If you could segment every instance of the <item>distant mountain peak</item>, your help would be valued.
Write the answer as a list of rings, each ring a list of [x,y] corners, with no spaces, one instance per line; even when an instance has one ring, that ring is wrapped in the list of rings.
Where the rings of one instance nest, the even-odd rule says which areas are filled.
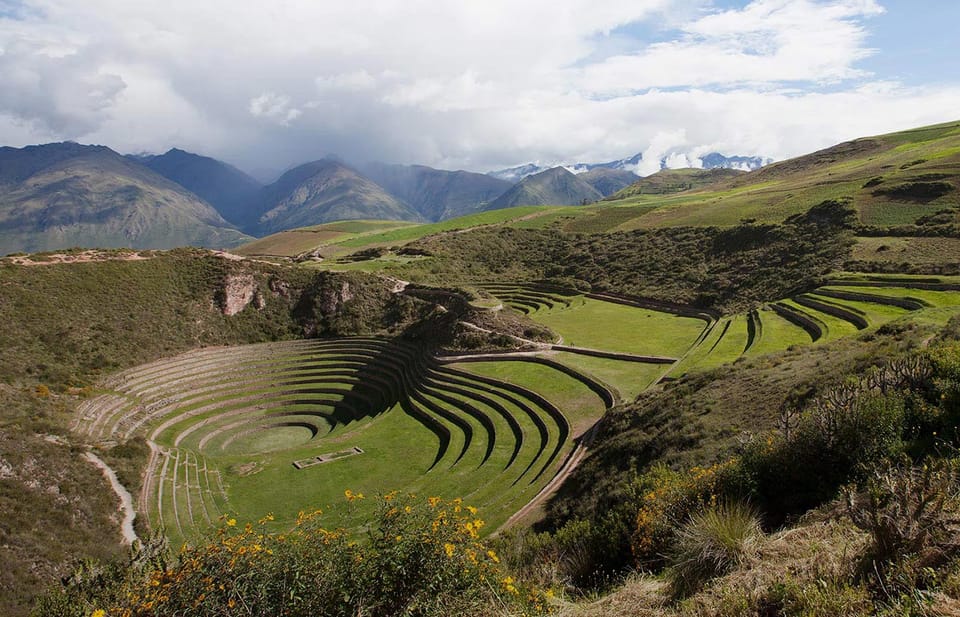
[[[490,210],[522,205],[577,205],[594,202],[602,198],[603,194],[584,180],[563,167],[553,167],[525,177],[484,209]]]
[[[50,250],[75,246],[161,248],[189,245],[221,248],[244,242],[248,238],[230,226],[210,205],[182,186],[153,171],[135,158],[125,157],[104,146],[89,146],[73,143],[58,143],[16,148],[0,148],[0,252]]]
[[[743,171],[752,171],[772,162],[772,159],[758,156],[726,156],[715,151],[698,158],[703,169],[723,168],[736,169]],[[563,166],[570,172],[578,175],[586,173],[596,169],[606,169],[623,170],[636,174],[639,166],[643,159],[642,153],[637,153],[631,157],[600,163],[586,163],[582,162]],[[488,172],[488,175],[513,182],[518,182],[524,178],[541,172],[547,169],[535,163],[529,163],[524,165]],[[660,159],[660,169],[669,169],[668,162],[671,155],[666,155]]]
[[[162,176],[184,187],[210,204],[227,220],[236,225],[243,227],[252,220],[251,208],[255,206],[256,197],[263,185],[240,170],[226,163],[210,157],[193,153],[175,147],[160,155],[134,156],[128,157],[145,165]]]
[[[257,229],[262,232],[271,233],[281,230],[314,225],[340,220],[359,219],[400,220],[421,222],[423,217],[411,207],[388,193],[376,183],[340,161],[326,158],[306,163],[284,173],[278,180],[261,191]]]

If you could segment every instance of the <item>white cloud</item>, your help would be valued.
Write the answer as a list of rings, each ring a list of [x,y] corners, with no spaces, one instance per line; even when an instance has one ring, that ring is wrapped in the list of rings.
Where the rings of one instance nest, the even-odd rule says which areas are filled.
[[[267,119],[285,126],[302,115],[302,111],[291,106],[290,98],[284,95],[280,95],[272,92],[267,92],[251,99],[248,106],[249,111],[254,117]]]
[[[875,0],[743,0],[737,9],[718,11],[710,0],[552,0],[457,2],[434,0],[372,0],[350,3],[287,0],[268,4],[241,0],[168,0],[160,4],[143,0],[26,0],[21,18],[0,18],[0,144],[71,138],[138,150],[183,146],[254,167],[271,160],[278,168],[333,152],[354,160],[377,159],[483,170],[536,160],[551,164],[618,159],[643,151],[670,157],[671,164],[694,163],[708,151],[784,158],[856,136],[955,118],[960,84],[908,89],[865,73],[859,62],[872,53],[867,37],[870,20],[883,12]]]
[[[678,152],[674,152],[667,155],[664,161],[667,168],[672,169],[695,168],[703,168],[703,163],[701,159],[686,153]]]

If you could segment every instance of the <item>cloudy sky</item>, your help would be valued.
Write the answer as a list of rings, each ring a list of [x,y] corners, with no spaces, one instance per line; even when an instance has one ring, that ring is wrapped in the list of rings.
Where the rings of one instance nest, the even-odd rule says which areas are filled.
[[[378,160],[484,171],[534,161],[544,164],[606,161],[644,152],[650,162],[668,155],[677,165],[708,152],[787,158],[851,138],[960,118],[959,2],[948,0],[415,0],[0,0],[0,144],[14,145],[63,140],[106,144],[122,152],[161,152],[173,146],[215,156],[260,174],[333,153],[352,161]]]

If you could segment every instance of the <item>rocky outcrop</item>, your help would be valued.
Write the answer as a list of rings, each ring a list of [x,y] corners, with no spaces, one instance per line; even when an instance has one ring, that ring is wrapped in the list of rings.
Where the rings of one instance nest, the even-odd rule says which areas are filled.
[[[264,301],[255,278],[252,274],[234,274],[227,277],[217,299],[220,309],[224,315],[229,316],[235,315],[243,310],[252,303],[258,310],[264,308]]]

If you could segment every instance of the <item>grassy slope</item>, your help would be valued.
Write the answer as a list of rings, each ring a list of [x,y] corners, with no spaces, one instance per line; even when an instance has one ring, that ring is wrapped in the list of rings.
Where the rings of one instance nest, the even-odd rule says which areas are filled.
[[[555,208],[530,206],[478,213],[434,223],[419,225],[397,221],[345,221],[281,232],[262,238],[237,248],[235,252],[245,255],[295,256],[310,250],[319,249],[323,257],[334,257],[348,254],[361,249],[402,244],[436,233],[522,220],[531,215]]]
[[[960,205],[957,176],[960,171],[960,123],[945,124],[848,142],[819,152],[774,164],[707,189],[665,197],[638,196],[622,200],[623,204],[639,205],[655,202],[661,205],[658,209],[622,225],[621,229],[657,226],[702,225],[732,225],[745,218],[753,218],[761,222],[778,222],[823,200],[850,198],[863,224],[885,226],[913,223],[917,218]],[[950,182],[954,190],[940,197],[912,199],[884,193],[890,189],[918,179],[924,181],[934,175],[946,177],[929,180]],[[871,186],[863,186],[877,177],[881,183]]]
[[[565,345],[575,346],[642,355],[661,355],[677,357],[686,351],[703,330],[704,322],[697,319],[676,316],[665,313],[579,297],[568,307],[558,306],[553,309],[538,311],[531,318],[563,336]]]
[[[302,336],[305,323],[292,310],[298,298],[297,291],[320,279],[309,271],[258,264],[239,264],[198,252],[181,249],[148,260],[31,266],[0,265],[0,373],[0,458],[13,466],[14,474],[0,479],[0,508],[5,514],[0,530],[0,560],[5,566],[0,582],[0,614],[23,614],[30,596],[58,576],[68,573],[71,562],[80,555],[106,556],[119,550],[114,497],[97,469],[79,460],[79,450],[44,439],[49,433],[66,436],[73,409],[85,393],[81,388],[105,373],[198,346],[242,343]],[[242,271],[252,273],[263,289],[266,305],[262,311],[250,309],[226,318],[214,303],[226,275]],[[288,297],[266,291],[271,278],[291,286]],[[361,279],[351,275],[357,292],[364,298]],[[137,477],[139,464],[133,464],[132,477]],[[137,485],[129,476],[123,479],[131,486]]]
[[[637,181],[606,199],[614,201],[641,195],[661,195],[701,189],[738,176],[745,173],[737,170],[722,168],[713,169],[665,169]]]
[[[550,503],[549,510],[555,522],[572,517],[594,518],[620,501],[632,474],[658,461],[681,469],[720,461],[737,446],[737,439],[744,431],[755,432],[775,427],[779,407],[788,397],[820,389],[852,372],[856,372],[908,348],[915,347],[936,328],[908,327],[883,336],[873,334],[843,339],[815,346],[805,345],[763,356],[746,358],[714,370],[691,373],[675,382],[641,396],[636,402],[613,411],[603,422],[592,452]]]

